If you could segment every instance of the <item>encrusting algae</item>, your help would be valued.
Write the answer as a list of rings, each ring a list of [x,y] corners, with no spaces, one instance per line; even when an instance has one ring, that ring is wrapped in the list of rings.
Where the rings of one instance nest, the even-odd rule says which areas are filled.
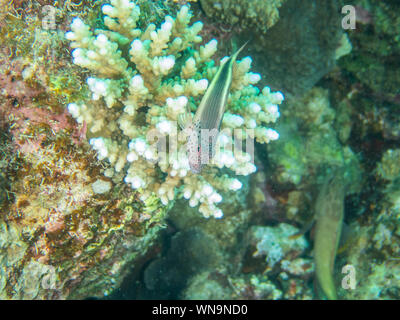
[[[95,154],[85,140],[86,126],[79,128],[63,106],[69,97],[82,98],[89,91],[80,85],[80,74],[70,61],[70,57],[62,45],[65,31],[61,23],[58,30],[44,29],[40,18],[42,6],[31,2],[28,10],[23,11],[23,17],[6,14],[1,28],[0,35],[4,40],[0,49],[1,69],[0,81],[2,88],[0,95],[1,137],[0,164],[2,171],[0,183],[3,188],[0,199],[0,298],[5,299],[51,299],[84,298],[90,295],[102,296],[114,290],[121,282],[127,270],[124,265],[143,259],[156,241],[158,232],[164,228],[164,219],[169,207],[162,204],[158,198],[150,197],[143,202],[138,195],[123,183],[115,183],[103,175],[108,166],[97,160]],[[56,9],[57,18],[70,19],[62,5]],[[109,184],[108,193],[97,192],[98,181]],[[17,33],[19,41],[14,40]]]

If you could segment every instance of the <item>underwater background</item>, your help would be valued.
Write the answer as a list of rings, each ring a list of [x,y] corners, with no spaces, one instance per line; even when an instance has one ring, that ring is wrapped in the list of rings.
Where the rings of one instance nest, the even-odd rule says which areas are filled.
[[[312,1],[290,0],[164,0],[63,0],[0,0],[0,299],[354,299],[400,299],[400,3],[396,0]],[[198,172],[192,169],[189,142],[180,136],[182,115],[191,118],[210,94],[221,98],[217,81],[229,88],[218,140],[224,150]],[[159,160],[153,137],[173,136],[163,147],[167,159]],[[254,150],[229,150],[236,140],[254,142]],[[220,71],[229,64],[231,73]],[[235,138],[225,133],[235,131]]]

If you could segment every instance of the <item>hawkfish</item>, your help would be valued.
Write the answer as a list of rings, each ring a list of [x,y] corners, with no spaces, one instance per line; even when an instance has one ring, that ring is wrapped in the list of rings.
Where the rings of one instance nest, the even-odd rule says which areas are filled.
[[[188,105],[186,112],[179,117],[179,124],[187,136],[187,150],[190,169],[194,173],[200,173],[204,165],[208,163],[215,153],[215,146],[221,124],[225,110],[232,81],[233,69],[235,65],[236,59],[239,54],[247,44],[247,42],[225,61],[221,64],[205,93],[193,118]]]

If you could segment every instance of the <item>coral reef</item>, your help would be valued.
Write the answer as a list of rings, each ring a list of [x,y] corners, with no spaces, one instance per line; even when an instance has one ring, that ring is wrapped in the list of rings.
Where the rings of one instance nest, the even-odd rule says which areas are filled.
[[[187,6],[182,6],[175,19],[168,15],[158,29],[154,23],[139,27],[140,6],[133,2],[115,1],[103,6],[104,23],[108,30],[96,29],[95,34],[78,18],[74,19],[66,36],[72,42],[74,63],[93,71],[96,76],[86,79],[93,99],[69,104],[68,109],[77,121],[87,126],[90,143],[97,152],[99,159],[107,159],[115,169],[106,173],[116,181],[124,179],[133,189],[139,190],[143,200],[155,193],[165,205],[179,196],[189,200],[190,207],[199,205],[199,211],[206,217],[222,217],[223,213],[216,205],[222,201],[220,191],[241,189],[241,183],[235,178],[219,174],[215,167],[220,168],[226,167],[241,175],[247,175],[255,171],[256,167],[251,162],[251,155],[241,150],[228,150],[228,145],[233,145],[233,137],[223,132],[219,137],[220,146],[226,148],[214,157],[212,165],[202,176],[190,173],[186,151],[186,140],[177,131],[177,121],[186,108],[195,109],[217,69],[211,59],[217,49],[217,42],[212,40],[203,46],[197,45],[203,39],[198,35],[202,28],[201,21],[189,25],[192,16]],[[278,138],[278,133],[264,125],[276,121],[279,116],[278,106],[284,98],[280,92],[273,93],[267,86],[261,91],[254,86],[260,79],[260,75],[249,72],[252,60],[247,57],[237,63],[233,77],[232,88],[221,129],[237,129],[239,138],[244,141],[252,131],[257,142],[265,143]],[[163,150],[163,156],[154,141],[159,138],[158,143],[169,135],[168,150]]]
[[[289,0],[282,7],[280,11],[280,20],[270,29],[266,35],[259,35],[254,44],[258,52],[253,55],[257,62],[256,70],[267,70],[266,76],[272,88],[281,90],[287,94],[301,96],[334,67],[336,62],[336,51],[339,46],[343,32],[340,27],[339,7],[336,1],[327,1],[314,3],[297,0]],[[276,66],[286,66],[284,70]]]
[[[8,177],[13,180],[7,191],[13,203],[4,205],[1,223],[1,261],[4,285],[1,298],[28,299],[79,297],[105,294],[122,280],[125,264],[145,254],[153,239],[166,208],[158,212],[161,202],[149,199],[141,205],[137,195],[126,193],[126,198],[121,200],[120,196],[124,191],[125,186],[113,186],[112,194],[105,198],[95,193],[96,176],[100,175],[103,170],[93,154],[87,148],[77,147],[64,127],[58,132],[44,121],[51,121],[51,117],[44,118],[39,124],[27,118],[15,108],[7,115],[14,118],[12,125],[11,134],[20,141],[12,146],[18,150],[13,161],[15,165],[9,169]],[[158,224],[157,228],[146,233],[148,226]],[[46,286],[44,281],[48,281],[50,285]],[[86,279],[92,279],[88,284]]]
[[[206,299],[292,299],[297,298],[312,299],[312,293],[310,282],[313,272],[313,262],[309,255],[309,245],[304,236],[294,239],[288,238],[299,231],[296,227],[285,223],[269,226],[254,225],[254,219],[259,219],[259,212],[248,209],[253,200],[249,195],[253,193],[252,183],[243,181],[242,192],[229,199],[229,203],[223,202],[224,218],[218,221],[201,219],[194,208],[190,208],[181,200],[176,203],[169,213],[169,223],[177,231],[167,245],[165,252],[145,269],[145,288],[133,294],[133,298]],[[274,266],[269,266],[269,255],[274,257]],[[270,249],[270,244],[274,249],[273,253]]]
[[[13,181],[8,184],[7,194],[9,199],[2,207],[1,232],[0,243],[3,287],[1,293],[1,298],[26,299],[34,299],[78,297],[82,298],[88,295],[104,295],[122,280],[125,270],[124,265],[146,254],[147,249],[155,238],[156,231],[161,229],[160,223],[166,210],[157,199],[148,199],[143,203],[123,185],[113,186],[106,198],[95,191],[103,168],[87,147],[76,145],[71,136],[71,129],[67,127],[57,128],[59,122],[55,122],[50,115],[38,108],[26,107],[27,110],[12,109],[7,111],[7,119],[13,119],[9,131],[15,142],[9,142],[14,151],[13,160],[2,158],[1,163],[8,162],[6,176]],[[36,111],[45,116],[39,122],[34,116]],[[151,224],[156,228],[147,232]],[[125,193],[125,198],[120,200],[120,195]]]
[[[214,1],[202,0],[201,5],[205,4],[204,9],[211,21],[217,24],[222,20],[229,24],[223,28],[233,30],[233,36],[239,43],[251,39],[249,46],[254,62],[254,69],[266,75],[261,81],[262,85],[268,84],[271,88],[284,92],[286,96],[292,95],[301,96],[310,89],[325,75],[334,68],[337,58],[349,52],[349,44],[343,36],[343,31],[340,27],[340,9],[336,0],[315,2],[307,2],[299,0],[273,1]]]
[[[398,1],[355,0],[356,30],[340,29],[340,5],[348,4],[341,0],[310,2],[297,0],[273,1],[144,0],[56,1],[0,1],[0,299],[80,299],[90,297],[105,299],[304,299],[323,298],[312,285],[321,265],[330,264],[339,239],[335,237],[340,229],[342,234],[333,269],[325,268],[323,280],[329,278],[328,297],[343,299],[399,299],[400,209],[400,129],[398,79],[399,32]],[[190,171],[186,151],[186,139],[176,122],[188,110],[194,114],[217,70],[236,49],[251,38],[234,67],[234,75],[219,141],[222,150],[199,176]],[[236,129],[236,143],[255,137],[254,160],[248,150],[234,153],[229,148],[234,137],[227,133]],[[346,287],[344,266],[354,270],[354,287]],[[336,174],[339,184],[327,183]],[[270,87],[286,94],[285,106],[281,92],[271,92]],[[316,218],[317,225],[311,229],[311,220]]]
[[[400,70],[399,66],[400,44],[400,20],[396,12],[400,11],[400,6],[398,2],[394,1],[386,1],[377,3],[369,0],[359,0],[352,3],[356,7],[357,19],[356,30],[350,30],[348,33],[355,51],[341,61],[341,66],[353,74],[359,82],[367,86],[377,95],[384,95],[388,99],[398,99],[400,93],[399,88]]]
[[[0,140],[1,193],[0,198],[0,295],[1,299],[51,299],[84,298],[88,296],[103,296],[117,288],[128,271],[127,265],[141,262],[156,242],[159,231],[163,228],[165,214],[169,208],[161,203],[159,199],[150,197],[144,202],[124,184],[116,184],[102,174],[108,167],[99,162],[84,138],[86,126],[79,128],[63,106],[68,98],[80,99],[89,92],[79,85],[80,74],[63,47],[65,29],[63,27],[69,8],[65,2],[54,8],[59,20],[56,30],[44,28],[41,19],[41,3],[14,1],[15,15],[11,11],[4,14],[5,25],[1,29],[0,67],[1,71],[0,112],[1,135]],[[90,7],[85,7],[80,13],[86,14]]]
[[[372,207],[371,219],[373,219],[373,223],[359,225],[354,222],[352,226],[355,230],[356,237],[353,241],[349,250],[342,258],[342,264],[349,264],[355,267],[356,273],[356,282],[354,290],[341,290],[342,296],[349,299],[398,299],[399,293],[400,279],[398,275],[400,271],[398,260],[400,252],[400,229],[399,225],[400,211],[400,177],[399,173],[400,155],[399,149],[393,150],[389,149],[384,154],[381,161],[378,165],[375,174],[378,180],[383,179],[388,182],[383,190],[383,194],[379,203]]]
[[[218,1],[200,0],[201,5],[206,14],[216,20],[221,20],[225,23],[231,25],[238,25],[242,28],[247,29],[251,29],[256,33],[264,33],[279,20],[279,9],[286,0],[276,0],[268,1],[258,0],[249,2],[241,0],[222,0]]]
[[[286,183],[297,185],[301,183],[303,177],[311,171],[320,172],[324,177],[324,170],[330,167],[345,166],[347,171],[345,175],[349,183],[349,190],[357,190],[358,183],[360,174],[360,170],[357,158],[349,147],[341,145],[334,126],[335,122],[336,114],[335,110],[331,107],[329,99],[329,92],[321,88],[315,87],[302,99],[291,100],[288,108],[282,112],[285,116],[278,126],[278,130],[283,133],[283,137],[269,148],[271,160],[275,169],[274,174],[277,180],[280,184]],[[339,130],[346,130],[342,124]]]
[[[400,149],[388,149],[383,155],[381,161],[378,165],[376,171],[377,176],[382,179],[386,182],[385,188],[382,190],[385,195],[385,199],[391,205],[390,214],[396,216],[395,212],[400,210]],[[396,233],[393,229],[392,232]]]
[[[299,232],[296,228],[290,225],[282,223],[276,227],[262,227],[258,226],[251,229],[251,242],[255,243],[255,246],[257,250],[254,254],[255,257],[261,256],[265,256],[266,261],[269,268],[273,268],[276,263],[281,261],[283,257],[287,255],[291,250],[301,252],[308,246],[304,238],[291,239],[290,237]]]
[[[388,201],[393,205],[393,210],[400,209],[400,149],[388,149],[383,155],[381,162],[378,164],[377,171],[378,176],[383,179],[387,182],[384,192]]]
[[[294,227],[287,224],[281,224],[275,227],[267,227],[255,226],[250,229],[248,234],[249,240],[246,245],[247,250],[253,251],[253,256],[257,262],[253,267],[259,264],[259,256],[267,256],[267,267],[264,271],[258,272],[253,271],[249,273],[246,269],[251,267],[248,261],[242,259],[241,266],[235,271],[222,263],[216,268],[209,268],[196,274],[189,279],[181,298],[188,299],[290,299],[296,298],[311,299],[312,293],[307,283],[314,271],[312,259],[302,256],[308,245],[303,237],[292,241],[287,237],[299,231]],[[268,245],[272,245],[272,250]]]

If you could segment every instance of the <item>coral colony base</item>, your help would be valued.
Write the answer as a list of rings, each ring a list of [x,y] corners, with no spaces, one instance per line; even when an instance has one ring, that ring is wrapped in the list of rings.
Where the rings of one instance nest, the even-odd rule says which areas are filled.
[[[71,41],[73,62],[95,73],[86,80],[93,97],[86,100],[68,104],[68,110],[77,121],[87,126],[87,135],[100,160],[107,159],[114,169],[106,170],[106,175],[115,181],[123,180],[133,188],[140,191],[142,201],[156,194],[164,205],[178,197],[184,197],[192,207],[198,206],[204,217],[223,217],[223,212],[216,205],[223,200],[220,192],[240,190],[243,184],[232,175],[222,174],[219,169],[228,168],[236,175],[249,175],[257,170],[252,161],[252,147],[253,139],[260,143],[268,143],[279,138],[279,134],[266,125],[276,121],[279,116],[278,106],[284,99],[280,92],[272,92],[268,86],[260,91],[255,85],[261,78],[260,74],[249,72],[252,60],[249,56],[237,61],[233,69],[232,82],[217,144],[217,153],[200,175],[190,171],[186,146],[187,139],[178,130],[177,119],[188,110],[194,113],[218,69],[212,58],[217,50],[217,41],[213,39],[201,46],[202,38],[198,35],[202,28],[201,21],[189,25],[192,16],[187,6],[182,6],[176,17],[167,16],[159,28],[152,23],[145,26],[139,25],[140,7],[134,2],[126,0],[112,0],[110,4],[103,5],[104,21],[107,30],[99,29],[92,30],[80,18],[75,18],[71,25],[71,31],[66,33],[66,38]],[[246,140],[246,152],[232,145],[239,145]],[[228,60],[226,56],[220,61],[221,65]]]

